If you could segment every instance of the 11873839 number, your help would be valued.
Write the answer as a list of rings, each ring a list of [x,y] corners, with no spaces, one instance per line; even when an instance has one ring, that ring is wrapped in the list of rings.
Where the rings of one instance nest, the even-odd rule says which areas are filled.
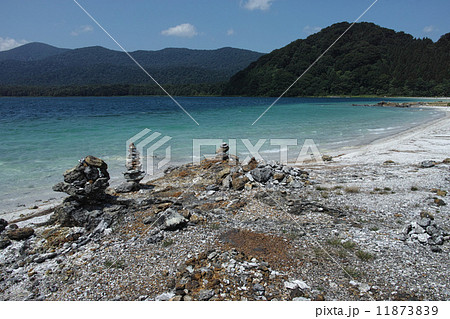
[[[396,315],[403,316],[403,315],[410,316],[430,316],[428,315],[434,316],[438,314],[438,306],[417,306],[377,306],[377,315],[382,316]]]

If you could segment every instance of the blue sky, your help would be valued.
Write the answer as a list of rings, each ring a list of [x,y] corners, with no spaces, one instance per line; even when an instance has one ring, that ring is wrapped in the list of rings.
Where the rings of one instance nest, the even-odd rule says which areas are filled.
[[[299,38],[304,38],[322,28],[341,21],[353,21],[375,0],[175,0],[76,0],[128,51],[140,50],[156,50],[168,47],[184,47],[196,49],[213,49],[228,46],[266,52],[279,48]],[[117,46],[76,4],[73,0],[0,0],[0,50],[5,50],[27,42],[43,42],[59,47],[74,48],[98,45],[117,50]],[[441,35],[450,32],[450,0],[379,0],[361,20],[375,23],[384,27],[409,33],[418,38],[428,37],[436,41]]]

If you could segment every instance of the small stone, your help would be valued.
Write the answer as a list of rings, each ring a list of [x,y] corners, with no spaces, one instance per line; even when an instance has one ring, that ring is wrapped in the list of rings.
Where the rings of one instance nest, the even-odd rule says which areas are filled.
[[[292,282],[297,285],[297,287],[303,290],[306,289],[310,289],[310,287],[304,282],[300,280],[296,280],[292,281]]]
[[[422,218],[417,224],[423,228],[425,228],[430,225],[431,221],[429,218]]]
[[[431,245],[442,245],[444,242],[443,236],[438,236],[436,237],[432,237],[428,238],[428,244]]]
[[[314,299],[314,301],[325,301],[325,298],[323,294],[318,294]]]
[[[213,290],[209,289],[203,289],[199,291],[198,299],[202,301],[206,301],[212,298],[214,295],[215,294]]]
[[[434,202],[435,204],[439,206],[445,206],[446,204],[442,199],[436,198],[435,197]]]
[[[430,249],[431,249],[432,252],[438,252],[436,253],[442,252],[442,249],[438,246],[432,245]]]
[[[438,189],[436,192],[437,195],[443,197],[445,197],[447,194],[447,192],[443,190]]]
[[[157,215],[154,215],[146,217],[143,219],[143,223],[147,225],[150,224],[154,223],[157,219],[158,217]]]
[[[173,297],[168,301],[182,301],[183,297],[184,296],[178,295],[177,295]]]
[[[446,164],[450,164],[450,158],[447,158],[443,160],[442,163]]]
[[[116,187],[115,190],[118,193],[126,193],[130,192],[137,191],[140,189],[139,183],[133,182],[123,182]]]
[[[245,185],[249,180],[246,176],[242,175],[232,179],[232,186],[234,190],[240,190],[244,189]]]
[[[227,167],[225,168],[218,173],[217,173],[216,177],[218,178],[216,179],[222,180],[222,179],[230,174],[230,169],[231,168]]]
[[[183,296],[183,301],[193,301],[193,300],[192,296],[188,295],[184,295],[186,296]]]
[[[284,179],[285,175],[286,174],[279,172],[277,172],[273,174],[273,178],[278,181],[282,181]]]
[[[34,230],[33,229],[29,227],[24,227],[26,228],[20,228],[13,230],[9,231],[7,235],[11,240],[21,240],[26,239],[30,237],[34,234]]]
[[[426,228],[426,233],[433,237],[437,237],[441,235],[442,235],[442,233],[436,226],[432,225],[431,225]]]
[[[298,287],[297,286],[295,283],[291,282],[285,282],[284,285],[285,288],[288,289],[292,290]]]
[[[332,156],[328,155],[323,155],[322,158],[323,161],[332,161]]]
[[[147,243],[150,244],[154,244],[160,242],[164,239],[164,234],[160,232],[159,233],[152,235],[147,239]]]
[[[265,290],[265,289],[262,285],[257,283],[258,284],[254,284],[253,287],[253,291],[258,292],[264,292]]]
[[[0,218],[0,233],[5,229],[8,224],[9,223],[5,220]]]
[[[296,297],[291,300],[293,301],[311,301],[311,300],[310,298],[300,297]]]
[[[247,183],[244,185],[244,189],[248,191],[252,189],[253,188],[253,184],[249,183]]]
[[[231,186],[232,180],[231,175],[227,175],[222,181],[222,185],[225,189],[229,189]]]
[[[170,292],[165,292],[167,293],[163,293],[155,297],[155,301],[168,301],[175,296],[175,294]]]
[[[432,220],[434,220],[434,216],[430,213],[425,211],[423,211],[420,213],[420,217],[423,218],[428,218]]]
[[[209,184],[206,188],[207,191],[217,191],[219,190],[219,186],[215,184],[211,184],[210,186]]]
[[[169,211],[169,214],[165,216],[165,220],[163,225],[163,229],[173,231],[173,230],[177,230],[182,228],[187,225],[188,220],[184,217],[174,210],[169,208],[166,212]]]
[[[34,262],[39,263],[41,263],[49,259],[51,259],[55,258],[58,254],[55,252],[51,253],[48,253],[39,255],[38,257],[34,259]]]
[[[9,246],[10,244],[11,246],[11,241],[7,239],[1,239],[0,242],[0,249],[3,249]]]
[[[422,234],[418,234],[417,239],[419,242],[424,244],[428,242],[428,240],[430,237],[431,236],[425,233]]]
[[[269,180],[272,175],[272,171],[270,168],[266,167],[264,168],[255,168],[254,170],[250,171],[250,173],[257,182],[261,183],[265,183]]]
[[[428,161],[430,160],[421,162],[420,166],[423,168],[429,168],[434,167],[436,163],[433,161]]]

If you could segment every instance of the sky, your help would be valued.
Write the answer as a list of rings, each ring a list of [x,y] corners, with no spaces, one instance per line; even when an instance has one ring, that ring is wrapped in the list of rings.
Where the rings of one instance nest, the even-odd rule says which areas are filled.
[[[304,38],[334,23],[345,21],[353,22],[376,0],[178,0],[76,0],[126,51],[145,50],[157,50],[169,47],[181,47],[195,49],[215,49],[223,47],[233,47],[247,49],[266,53],[284,46],[297,39]],[[97,45],[116,50],[121,50],[118,46],[77,4],[74,0],[0,0],[0,52],[30,42],[41,42],[64,48],[77,48]],[[360,21],[372,22],[381,26],[408,33],[417,38],[428,37],[437,42],[441,35],[450,32],[450,0],[378,0]]]

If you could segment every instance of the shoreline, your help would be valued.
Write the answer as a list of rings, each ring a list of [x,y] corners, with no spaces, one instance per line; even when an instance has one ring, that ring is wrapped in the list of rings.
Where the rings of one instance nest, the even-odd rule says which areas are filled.
[[[367,144],[358,146],[353,148],[342,149],[332,154],[335,155],[341,155],[338,157],[343,160],[347,160],[353,159],[353,163],[363,160],[367,162],[367,156],[372,157],[385,157],[392,156],[400,151],[390,149],[403,143],[412,143],[417,140],[430,139],[432,134],[436,130],[449,132],[450,128],[450,107],[430,106],[421,106],[420,108],[432,108],[444,112],[444,115],[440,118],[428,121],[419,125],[391,135],[377,139]],[[403,159],[405,161],[413,162],[413,157],[409,156]],[[429,148],[428,151],[438,152],[440,149]],[[442,156],[446,155],[444,149],[442,149]],[[447,157],[449,157],[450,153],[447,153]]]
[[[401,140],[407,140],[421,134],[426,133],[438,124],[446,124],[450,131],[450,107],[434,106],[425,106],[421,105],[413,108],[424,109],[434,109],[443,112],[443,116],[437,119],[431,119],[423,123],[383,137],[376,138],[367,143],[351,146],[345,146],[334,149],[324,149],[321,153],[333,156],[333,164],[360,164],[362,161],[367,162],[367,156],[373,157],[373,153],[386,153],[385,149],[393,145]],[[0,218],[9,218],[11,220],[26,216],[31,216],[58,205],[62,202],[64,198],[62,194],[46,192],[50,198],[43,198],[36,195],[37,200],[25,201],[26,207],[15,207],[18,209],[6,210],[0,212]],[[147,183],[165,176],[162,172],[158,172],[157,174],[145,177],[143,182]],[[321,166],[324,164],[310,163],[306,162],[300,166],[307,168]],[[120,183],[122,176],[112,178],[111,183],[111,188]],[[189,161],[185,163],[179,162],[174,166],[178,166],[190,163]],[[31,208],[36,205],[39,208]],[[60,197],[55,199],[50,197]],[[386,158],[386,154],[382,155]],[[293,165],[293,162],[288,165]],[[19,204],[18,202],[13,205]]]

